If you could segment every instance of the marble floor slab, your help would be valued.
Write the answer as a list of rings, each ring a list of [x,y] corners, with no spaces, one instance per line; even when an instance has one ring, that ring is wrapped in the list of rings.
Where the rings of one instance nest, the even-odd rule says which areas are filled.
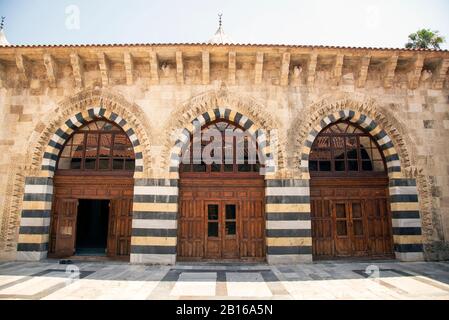
[[[79,262],[69,265],[61,265],[55,260],[45,260],[40,262],[0,262],[0,299],[41,299],[50,300],[85,299],[102,300],[131,299],[135,300],[154,299],[285,299],[308,300],[312,299],[347,300],[373,300],[384,299],[388,300],[419,299],[449,300],[449,262],[423,262],[405,263],[393,261],[370,262],[320,262],[308,264],[284,265],[280,266],[263,264],[192,264],[184,263],[171,266],[133,265],[125,262],[91,261]]]

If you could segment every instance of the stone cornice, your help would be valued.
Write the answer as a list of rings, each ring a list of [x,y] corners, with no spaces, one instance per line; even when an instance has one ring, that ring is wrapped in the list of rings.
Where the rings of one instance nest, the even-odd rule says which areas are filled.
[[[11,87],[28,86],[32,79],[46,79],[50,87],[58,87],[58,77],[63,75],[57,72],[56,67],[63,69],[68,66],[72,69],[73,83],[80,89],[88,88],[92,84],[85,83],[84,72],[93,71],[88,67],[97,64],[98,83],[104,87],[114,84],[132,85],[141,74],[135,70],[149,70],[149,85],[160,85],[161,76],[173,76],[177,85],[194,84],[207,85],[211,83],[211,75],[220,67],[221,80],[230,85],[239,85],[236,72],[241,64],[252,64],[253,84],[262,85],[268,83],[281,86],[299,86],[314,87],[318,72],[329,72],[330,78],[327,83],[331,86],[344,85],[345,75],[349,72],[353,74],[354,85],[362,89],[370,79],[379,79],[378,75],[370,77],[372,73],[380,74],[380,81],[377,85],[388,89],[393,87],[403,74],[409,79],[405,85],[412,90],[420,88],[423,72],[432,74],[431,87],[438,90],[443,88],[447,79],[449,51],[325,47],[258,45],[227,45],[213,46],[202,44],[195,45],[191,44],[165,45],[155,45],[60,46],[37,47],[0,47],[0,64],[6,73],[18,75],[19,82],[10,81],[1,84],[6,88]],[[200,65],[199,79],[187,79],[196,65]],[[122,74],[109,72],[113,65],[115,70],[122,70]],[[278,69],[277,80],[273,76],[273,66]],[[37,74],[39,69],[46,70],[45,75]],[[167,67],[175,69],[174,73],[167,72]],[[265,75],[265,70],[270,70],[270,75]]]

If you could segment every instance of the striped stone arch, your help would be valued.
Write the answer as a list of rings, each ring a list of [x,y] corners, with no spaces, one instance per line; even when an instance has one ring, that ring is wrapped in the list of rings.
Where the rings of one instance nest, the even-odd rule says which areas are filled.
[[[214,108],[203,113],[191,121],[189,126],[183,129],[171,150],[169,168],[170,173],[174,173],[178,172],[181,159],[182,150],[190,144],[190,137],[195,131],[194,123],[199,123],[201,127],[206,124],[218,119],[223,119],[237,124],[243,128],[249,133],[258,144],[259,148],[264,156],[265,164],[267,173],[275,171],[275,165],[274,154],[271,150],[267,138],[266,131],[262,128],[258,127],[253,121],[246,116],[240,113],[227,108]]]
[[[115,123],[125,131],[133,146],[135,155],[135,179],[137,182],[144,170],[143,153],[142,146],[134,130],[131,126],[129,122],[116,113],[108,110],[104,107],[99,106],[88,108],[75,114],[63,123],[59,128],[55,129],[44,149],[42,160],[40,164],[40,170],[34,175],[27,176],[25,179],[25,185],[22,206],[16,257],[19,260],[39,260],[46,257],[49,243],[50,222],[53,194],[53,178],[59,154],[65,143],[76,130],[91,121],[104,119]]]
[[[396,258],[402,261],[419,261],[424,259],[423,252],[423,246],[422,225],[416,179],[405,176],[398,153],[396,150],[392,140],[385,131],[378,123],[368,116],[358,111],[347,109],[343,109],[323,117],[316,126],[312,128],[306,138],[301,151],[300,167],[303,172],[309,173],[309,157],[314,140],[322,130],[331,124],[341,120],[346,120],[364,129],[378,144],[385,157],[388,172],[389,182],[389,192],[392,220],[394,247]]]
[[[45,161],[43,157],[46,152],[51,153],[52,149],[49,145],[50,139],[58,143],[74,130],[83,122],[94,119],[101,108],[101,117],[109,117],[109,120],[117,123],[123,119],[123,130],[127,131],[132,128],[139,141],[139,146],[134,146],[135,152],[142,152],[143,156],[143,172],[135,171],[135,177],[144,176],[150,168],[151,164],[151,157],[149,153],[149,145],[152,144],[152,132],[150,123],[144,112],[138,105],[129,102],[121,95],[114,92],[103,89],[89,89],[80,92],[73,96],[69,97],[58,103],[54,109],[48,112],[49,117],[38,123],[30,137],[29,148],[27,152],[28,163],[31,164],[27,168],[27,175],[36,176],[46,176],[50,177],[54,174],[52,170],[42,170],[44,163],[49,163],[51,167],[51,161]],[[111,116],[120,120],[110,120]]]
[[[309,157],[312,145],[316,137],[324,128],[333,123],[342,120],[346,120],[363,128],[366,132],[370,134],[380,147],[385,157],[388,173],[390,178],[401,177],[401,163],[397,152],[392,141],[386,132],[371,118],[357,111],[345,109],[326,116],[311,130],[305,140],[304,145],[301,151],[301,160],[300,167],[303,172],[309,172]]]
[[[277,114],[269,113],[265,105],[257,100],[250,96],[230,91],[222,84],[221,89],[207,91],[189,99],[177,107],[172,113],[169,120],[163,130],[165,134],[160,144],[162,157],[162,163],[160,167],[160,175],[165,177],[168,173],[171,178],[177,179],[177,170],[174,170],[171,159],[174,154],[179,141],[185,139],[179,130],[191,127],[193,119],[206,113],[210,115],[212,119],[215,119],[215,109],[219,112],[222,108],[229,109],[229,113],[235,117],[238,112],[253,122],[252,128],[256,131],[261,128],[271,131],[280,128],[282,124]],[[277,152],[272,154],[275,158],[278,171],[282,171],[285,167],[286,163],[286,145],[287,135],[279,129],[276,143],[272,150]]]
[[[286,263],[311,262],[311,248],[309,195],[308,183],[291,179],[279,179],[272,175],[276,168],[276,160],[274,154],[278,151],[269,146],[265,130],[254,123],[248,116],[228,108],[213,108],[203,113],[192,120],[189,125],[182,130],[180,136],[171,149],[169,166],[171,179],[164,182],[166,199],[169,202],[169,195],[178,195],[178,188],[179,168],[182,150],[190,143],[190,137],[198,126],[194,126],[195,120],[202,126],[217,119],[224,119],[236,123],[247,131],[257,142],[265,158],[266,172],[265,178],[266,182],[265,191],[266,235],[266,242],[267,262],[272,263]],[[170,207],[171,203],[161,203],[154,210],[173,208],[172,214],[176,217],[177,206]],[[170,261],[174,261],[176,255],[175,238],[171,248],[167,247],[165,252],[174,254]],[[153,249],[149,248],[148,252],[151,253]],[[164,181],[159,181],[159,186]]]
[[[133,146],[135,154],[135,172],[143,172],[143,156],[140,143],[134,131],[125,119],[113,112],[109,111],[102,107],[93,107],[81,112],[77,113],[66,121],[64,123],[60,128],[58,128],[50,139],[45,149],[41,165],[41,170],[48,173],[48,176],[53,176],[54,172],[56,169],[56,164],[59,154],[65,143],[76,130],[91,121],[104,119],[115,123],[125,131]]]
[[[135,179],[133,214],[133,238],[131,242],[131,262],[142,263],[156,263],[173,264],[176,260],[176,256],[179,183],[179,167],[183,148],[190,144],[190,135],[194,133],[196,120],[202,126],[218,119],[224,119],[237,124],[246,130],[257,141],[262,152],[265,157],[265,164],[269,167],[268,172],[274,171],[274,161],[270,147],[267,142],[267,138],[263,129],[256,125],[248,116],[228,108],[213,108],[204,112],[190,121],[188,125],[179,132],[179,137],[171,147],[168,160],[169,179]],[[267,224],[267,238],[268,258],[278,242],[290,239],[284,238],[279,241],[276,233],[271,230],[271,226]],[[266,197],[270,201],[278,201],[272,197],[270,191]],[[159,228],[157,234],[153,233],[155,227]]]

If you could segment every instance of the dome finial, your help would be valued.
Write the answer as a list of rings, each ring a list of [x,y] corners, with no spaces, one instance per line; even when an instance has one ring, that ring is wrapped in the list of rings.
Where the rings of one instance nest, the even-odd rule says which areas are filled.
[[[0,30],[3,30],[4,26],[4,22],[6,17],[2,16],[1,15]]]
[[[213,37],[208,41],[208,43],[217,44],[231,44],[232,42],[230,38],[225,34],[222,25],[222,18],[223,14],[221,13],[218,14],[219,20],[219,26]]]

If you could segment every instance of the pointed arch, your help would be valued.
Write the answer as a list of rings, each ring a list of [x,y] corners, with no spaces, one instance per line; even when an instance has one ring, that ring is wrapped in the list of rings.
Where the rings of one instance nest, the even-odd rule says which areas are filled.
[[[398,159],[401,175],[406,176],[413,176],[414,169],[412,156],[415,152],[408,136],[404,134],[403,126],[395,117],[391,112],[380,106],[372,99],[367,99],[359,101],[345,97],[341,99],[323,99],[307,107],[305,111],[300,114],[293,120],[291,129],[289,131],[289,148],[291,156],[292,166],[304,172],[307,172],[308,164],[302,160],[310,150],[309,142],[322,130],[324,124],[329,124],[336,121],[345,119],[359,125],[370,133],[376,140],[385,137],[385,141],[392,142],[384,147],[392,145],[394,149],[389,150],[389,152],[395,151]]]
[[[234,122],[244,128],[254,136],[261,147],[263,152],[267,155],[267,159],[273,159],[276,163],[278,171],[284,169],[285,147],[286,136],[277,136],[277,130],[280,126],[280,122],[275,115],[270,114],[265,111],[266,109],[262,104],[251,98],[229,92],[224,87],[217,91],[210,91],[192,98],[171,114],[171,118],[164,131],[166,134],[162,147],[162,167],[168,170],[172,174],[177,171],[179,156],[183,146],[188,143],[190,135],[193,131],[193,124],[196,120],[202,125],[219,118]],[[267,134],[270,134],[270,140],[276,135],[276,144],[271,146],[267,143]]]
[[[77,113],[66,121],[63,126],[57,129],[50,139],[45,149],[41,164],[41,170],[50,177],[53,175],[56,169],[56,163],[66,141],[79,129],[91,121],[104,119],[112,122],[119,126],[126,134],[131,142],[134,149],[135,157],[135,172],[143,172],[143,155],[141,149],[140,142],[134,130],[129,125],[127,121],[113,112],[111,112],[102,107],[95,107],[86,110],[86,111]]]
[[[135,162],[134,179],[144,178],[148,173],[151,157],[149,152],[150,136],[150,126],[144,113],[137,105],[127,102],[122,96],[103,90],[86,90],[61,102],[51,115],[50,119],[42,129],[37,131],[30,137],[32,148],[27,153],[29,166],[25,171],[24,188],[17,191],[17,196],[23,199],[21,211],[20,225],[18,229],[17,254],[17,260],[38,260],[46,257],[49,246],[49,232],[54,190],[53,179],[56,167],[56,162],[65,143],[79,128],[94,120],[107,120],[114,123],[124,131],[132,144],[135,156]]]
[[[266,132],[261,128],[260,128],[251,120],[246,116],[227,108],[219,108],[211,110],[205,112],[193,120],[190,126],[184,128],[171,151],[169,168],[170,172],[178,172],[181,159],[181,153],[190,143],[190,138],[195,132],[196,128],[193,123],[198,123],[200,127],[215,120],[223,119],[236,124],[243,128],[257,143],[261,151],[265,158],[264,160],[268,172],[273,172],[275,169],[274,159],[268,142]]]
[[[128,102],[120,95],[103,90],[86,90],[70,98],[63,100],[54,112],[54,117],[48,122],[43,130],[36,130],[31,139],[33,148],[28,153],[30,166],[28,175],[34,176],[51,177],[53,176],[56,161],[60,150],[62,146],[72,133],[87,122],[94,120],[104,119],[115,123],[125,131],[133,145],[136,156],[136,172],[138,176],[146,174],[150,167],[151,157],[149,151],[151,132],[151,128],[146,116],[139,106]]]
[[[374,120],[362,113],[348,109],[344,109],[333,113],[322,118],[317,125],[311,129],[304,143],[304,147],[302,148],[300,160],[301,161],[300,168],[305,172],[309,172],[309,157],[313,143],[320,132],[329,125],[338,121],[345,120],[361,127],[376,141],[384,155],[387,167],[387,170],[390,178],[398,178],[401,174],[401,162],[397,151],[391,139],[385,131]]]
[[[309,157],[313,143],[321,131],[332,123],[344,120],[359,126],[373,138],[379,146],[385,158],[389,180],[388,186],[390,206],[392,214],[393,238],[395,255],[399,260],[408,261],[423,260],[423,249],[422,214],[427,213],[422,211],[418,197],[418,188],[415,170],[412,165],[404,135],[398,130],[400,123],[386,111],[380,111],[373,100],[362,102],[346,99],[331,103],[325,100],[310,107],[311,111],[315,108],[316,112],[310,112],[308,119],[291,130],[296,136],[293,144],[297,150],[294,154],[294,159],[299,159],[298,166],[308,180],[309,174]]]

